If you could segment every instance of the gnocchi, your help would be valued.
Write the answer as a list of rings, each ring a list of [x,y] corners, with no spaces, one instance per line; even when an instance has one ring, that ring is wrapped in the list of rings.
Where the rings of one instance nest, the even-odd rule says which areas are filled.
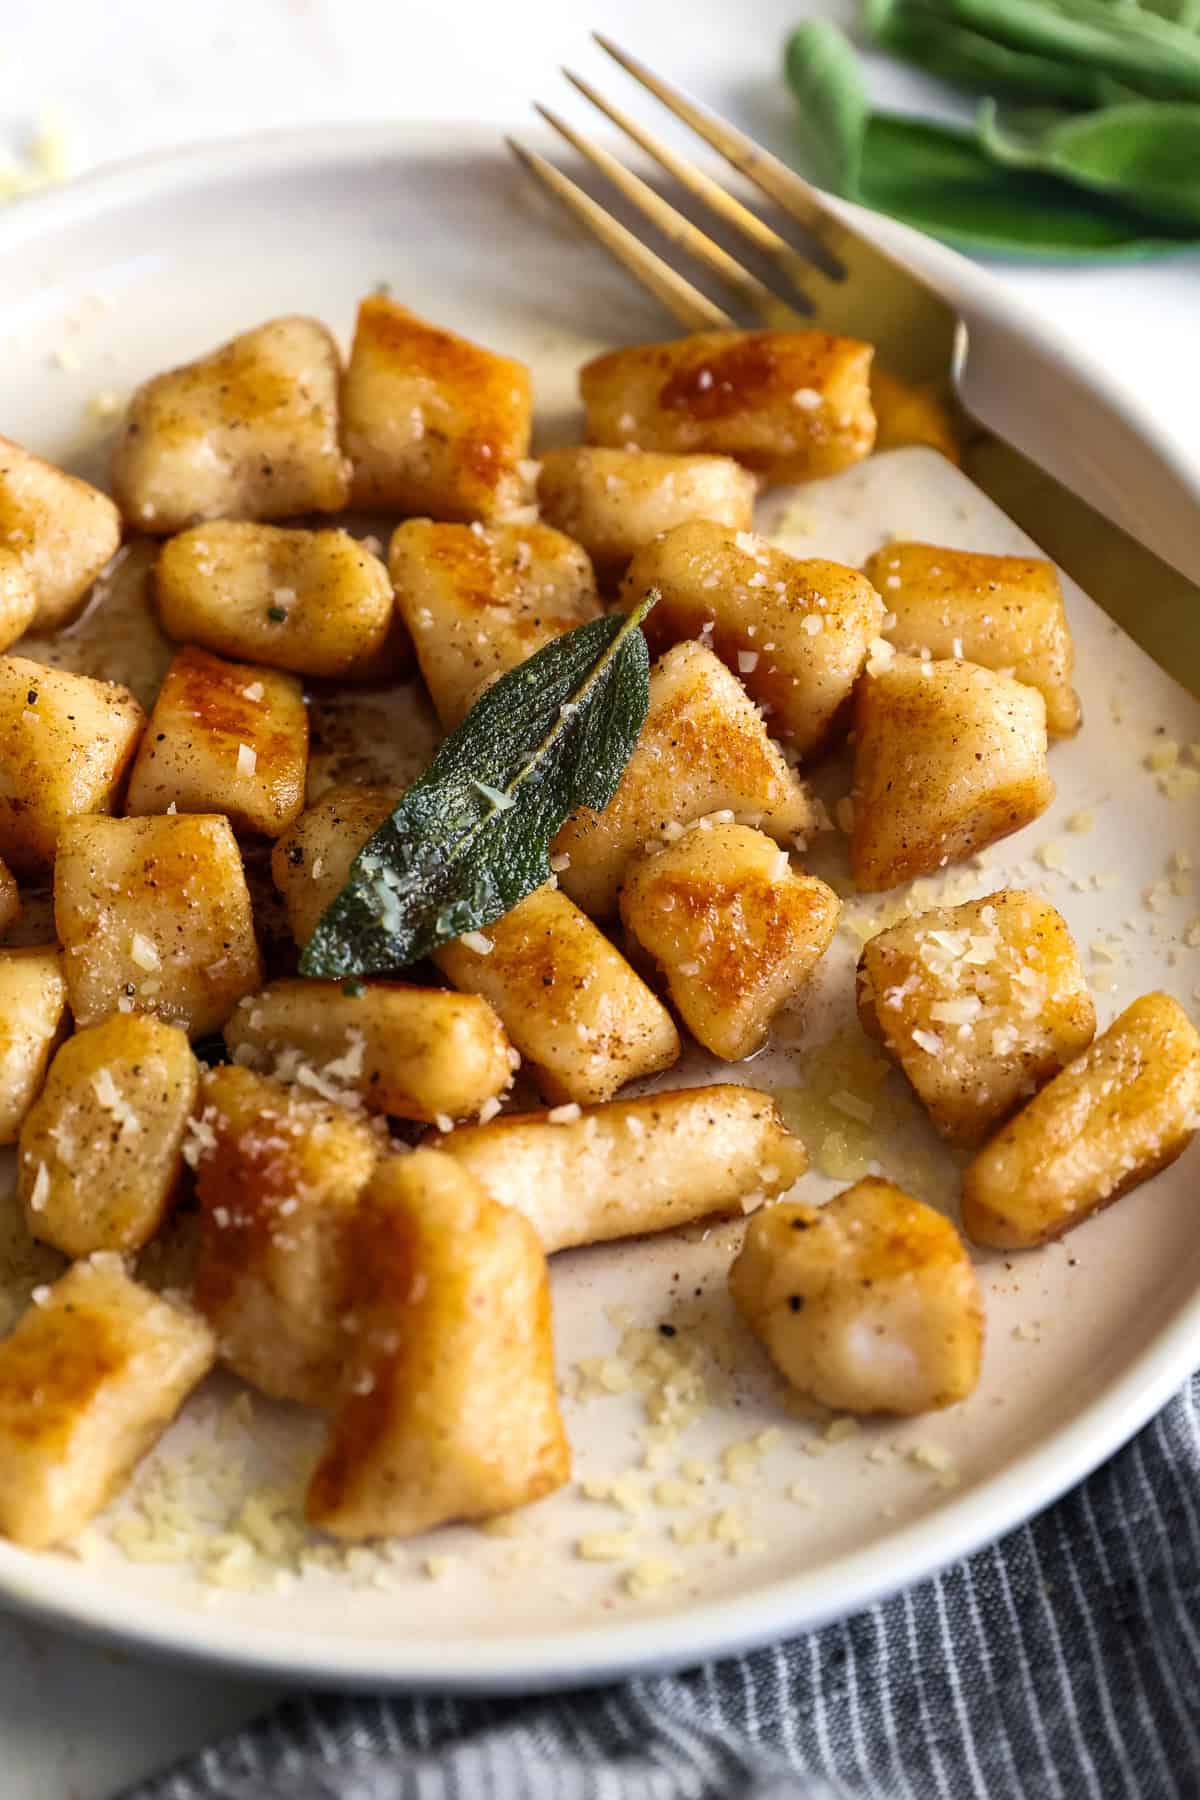
[[[940,1213],[883,1179],[868,1176],[824,1205],[781,1204],[765,1208],[749,1222],[743,1247],[730,1272],[730,1288],[737,1308],[789,1383],[824,1406],[853,1413],[913,1414],[954,1405],[971,1395],[980,1374],[984,1331],[982,1297],[970,1260],[954,1227]]]
[[[698,332],[679,340],[612,351],[586,364],[579,375],[591,443],[670,453],[704,452],[731,456],[773,481],[803,481],[831,475],[867,456],[875,441],[875,418],[868,390],[873,348],[862,342],[817,331],[733,331]]]

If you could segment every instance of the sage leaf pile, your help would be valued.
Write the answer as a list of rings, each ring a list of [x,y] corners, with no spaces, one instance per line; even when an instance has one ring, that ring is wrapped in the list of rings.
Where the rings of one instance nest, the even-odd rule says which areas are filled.
[[[821,20],[803,24],[789,37],[784,73],[799,102],[798,129],[808,168],[825,186],[967,250],[1068,259],[1148,257],[1200,242],[1200,0],[863,0],[864,27],[878,47],[982,95],[972,127],[872,110],[855,50],[846,35]]]
[[[450,940],[491,924],[549,878],[548,845],[569,814],[583,805],[600,811],[613,796],[637,739],[648,705],[649,654],[639,625],[659,597],[653,589],[631,612],[600,617],[558,637],[488,688],[354,860],[345,885],[320,919],[299,961],[302,975],[333,978],[397,971]]]

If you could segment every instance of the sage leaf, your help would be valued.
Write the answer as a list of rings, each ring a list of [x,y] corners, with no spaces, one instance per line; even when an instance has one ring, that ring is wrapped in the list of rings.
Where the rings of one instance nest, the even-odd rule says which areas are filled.
[[[798,129],[802,158],[826,184],[849,199],[896,218],[963,250],[1065,261],[1133,259],[1173,252],[1197,238],[1197,229],[1183,217],[1164,218],[1161,208],[1138,209],[1128,180],[1116,191],[1023,163],[992,156],[976,130],[935,121],[871,110],[856,54],[843,34],[825,21],[809,21],[793,31],[785,50],[785,74],[798,102]],[[930,9],[945,13],[960,0],[926,0]]]
[[[1200,39],[1193,29],[1159,13],[1131,5],[1112,5],[1109,0],[936,0],[945,17],[1019,49],[1075,61],[1123,81],[1146,96],[1175,99],[1200,99]]]
[[[997,164],[1057,176],[1132,207],[1171,226],[1200,227],[1200,105],[1167,102],[1133,101],[1080,114],[1014,113],[1001,120],[994,100],[985,100],[980,108],[976,129],[982,149]]]
[[[1101,106],[1136,97],[1136,90],[1079,62],[1018,48],[944,17],[934,0],[864,0],[863,15],[866,27],[876,45],[940,78],[977,89],[989,95],[1011,95],[1027,101],[1042,100],[1087,107]]]
[[[323,914],[300,959],[302,975],[330,978],[397,971],[450,940],[491,924],[549,878],[548,845],[571,811],[583,805],[600,811],[612,799],[640,731],[647,710],[649,655],[640,624],[659,596],[653,589],[631,612],[600,617],[558,637],[488,688],[353,861],[346,884]]]

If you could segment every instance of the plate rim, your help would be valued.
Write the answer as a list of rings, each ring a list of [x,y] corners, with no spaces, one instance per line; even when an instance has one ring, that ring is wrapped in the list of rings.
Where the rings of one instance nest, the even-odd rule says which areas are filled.
[[[125,1595],[114,1618],[114,1585],[89,1575],[87,1564],[43,1557],[0,1541],[0,1602],[13,1611],[103,1643],[131,1646],[186,1662],[311,1685],[503,1693],[588,1686],[625,1676],[669,1670],[762,1646],[851,1615],[946,1568],[1040,1513],[1126,1443],[1178,1391],[1200,1362],[1200,1288],[1181,1299],[1161,1329],[1068,1425],[1011,1459],[998,1473],[912,1522],[803,1574],[773,1579],[730,1599],[572,1629],[416,1640],[329,1640],[315,1632],[288,1631],[141,1595]],[[502,126],[448,121],[316,125],[223,137],[125,159],[13,204],[0,217],[0,279],[8,256],[51,233],[70,231],[73,221],[186,186],[219,180],[254,163],[257,178],[273,168],[438,155],[504,157]],[[1179,443],[1159,432],[1133,396],[1046,321],[1007,293],[989,272],[903,226],[852,210],[856,220],[1005,323],[1019,336],[1050,347],[1156,448],[1187,469]]]

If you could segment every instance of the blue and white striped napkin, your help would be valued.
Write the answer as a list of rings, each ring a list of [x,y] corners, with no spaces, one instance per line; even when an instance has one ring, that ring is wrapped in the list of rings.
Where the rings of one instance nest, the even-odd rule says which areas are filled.
[[[135,1787],[125,1800],[742,1800],[1197,1800],[1200,1795],[1200,1376],[1123,1451],[1065,1499],[997,1544],[923,1584],[851,1618],[780,1646],[669,1677],[644,1678],[601,1690],[513,1699],[313,1697],[297,1699],[172,1772]]]

